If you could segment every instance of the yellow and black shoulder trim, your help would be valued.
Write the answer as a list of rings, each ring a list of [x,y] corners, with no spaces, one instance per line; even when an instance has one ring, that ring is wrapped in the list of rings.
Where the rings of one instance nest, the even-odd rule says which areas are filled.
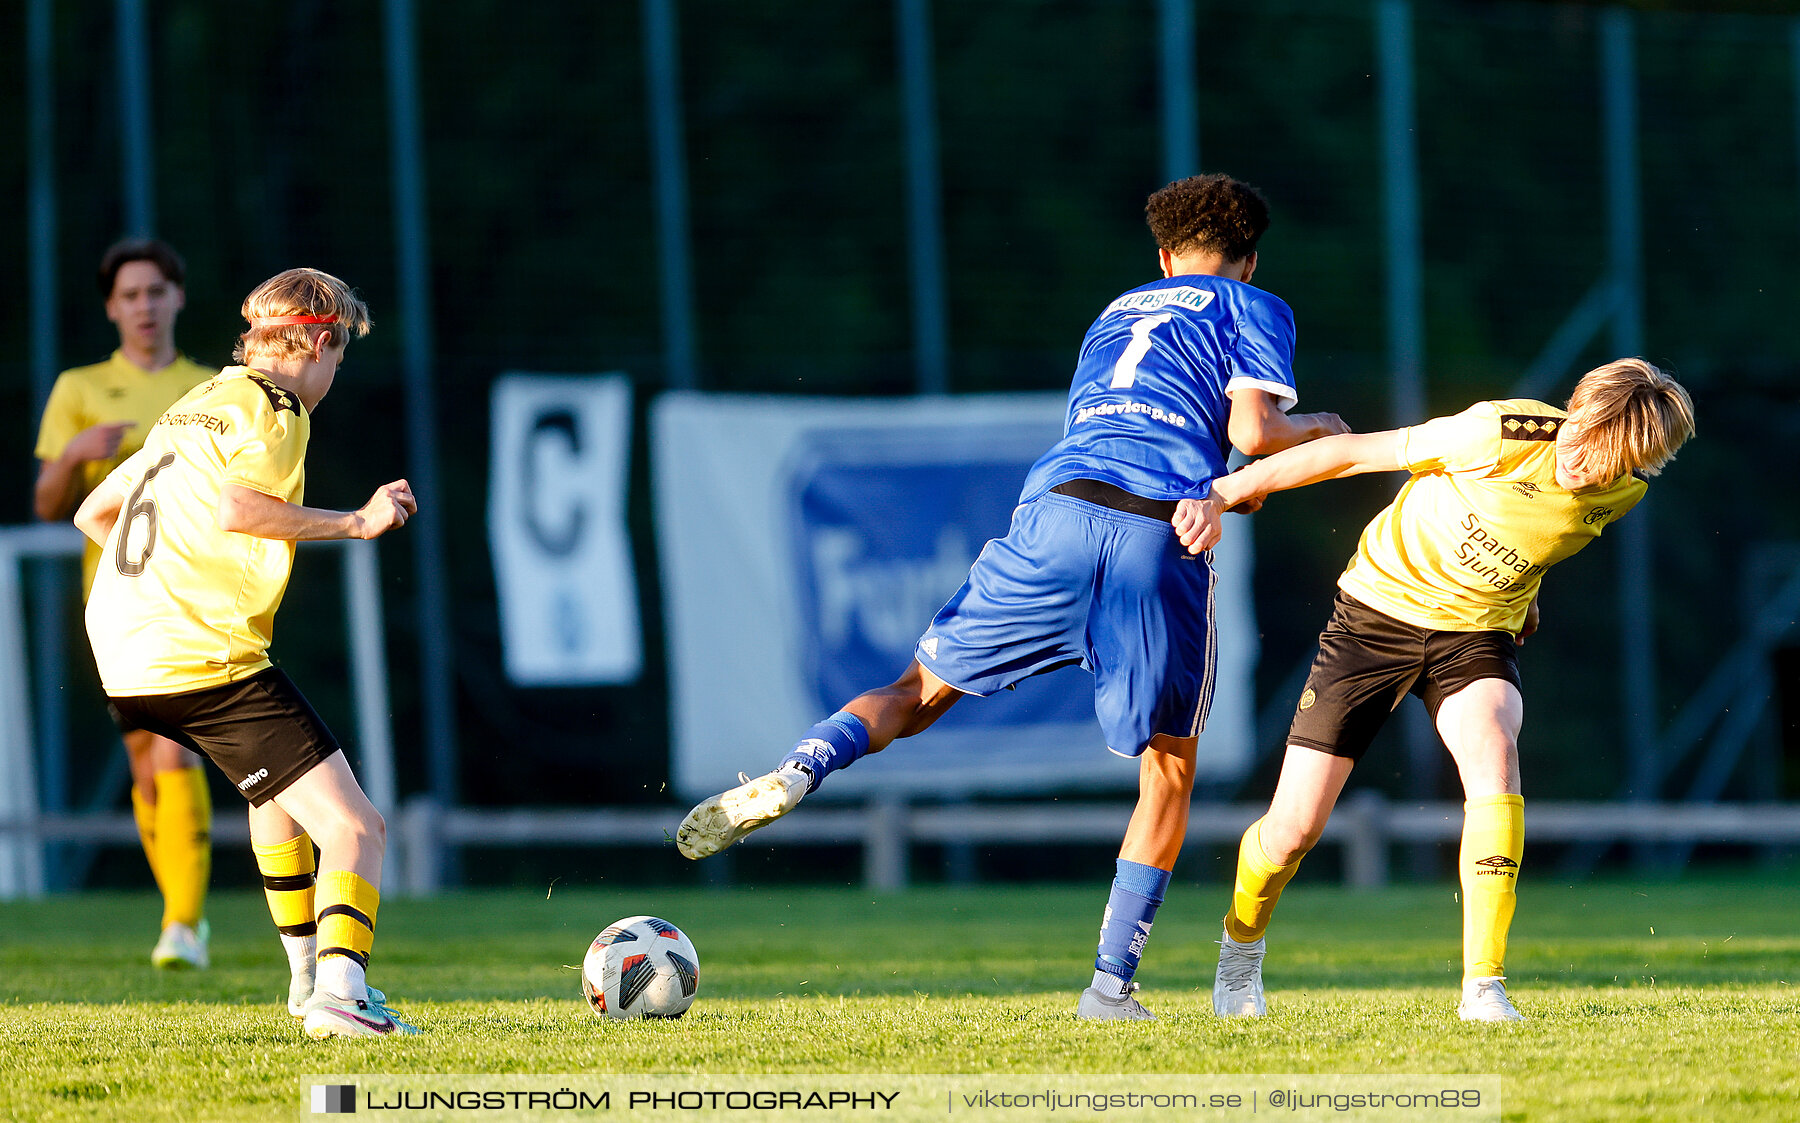
[[[290,392],[261,377],[250,375],[250,380],[264,391],[274,409],[278,412],[284,410],[299,413],[300,409],[297,398]]]
[[[1533,441],[1553,441],[1564,420],[1558,417],[1517,414],[1503,414],[1500,419],[1502,439]]]

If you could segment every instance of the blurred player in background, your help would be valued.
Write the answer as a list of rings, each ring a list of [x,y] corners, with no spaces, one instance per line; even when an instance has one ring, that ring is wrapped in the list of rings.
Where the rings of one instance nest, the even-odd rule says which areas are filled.
[[[1125,837],[1103,922],[1093,981],[1077,1003],[1081,1018],[1152,1018],[1132,996],[1136,967],[1185,835],[1197,742],[1211,699],[1215,655],[1210,554],[1184,552],[1170,523],[1178,500],[1206,496],[1210,481],[1224,474],[1230,446],[1258,455],[1346,429],[1334,414],[1288,415],[1297,398],[1292,369],[1294,321],[1284,302],[1250,285],[1269,210],[1256,190],[1220,174],[1172,182],[1150,197],[1146,211],[1164,277],[1117,298],[1089,328],[1072,381],[1065,436],[1031,468],[1007,538],[990,542],[916,647],[914,659],[897,682],[859,696],[805,734],[774,771],[699,804],[678,829],[677,846],[687,858],[705,858],[792,809],[832,771],[927,728],[964,695],[986,696],[1033,675],[1076,664],[1094,672],[1096,712],[1111,751],[1140,760],[1139,799]]]
[[[359,511],[343,512],[301,506],[311,413],[331,387],[349,340],[369,332],[367,307],[341,280],[315,270],[297,269],[278,274],[251,293],[241,309],[249,324],[230,366],[163,413],[138,451],[107,476],[81,506],[75,522],[104,552],[87,609],[87,626],[104,686],[115,707],[130,720],[210,757],[249,801],[252,847],[291,968],[288,1006],[310,1036],[378,1036],[413,1032],[366,982],[385,844],[385,825],[362,791],[333,735],[267,653],[274,615],[288,584],[296,541],[375,537],[403,524],[417,506],[405,480],[384,485]]]
[[[1335,436],[1267,458],[1213,482],[1217,505],[1259,504],[1268,493],[1368,472],[1412,472],[1396,499],[1369,524],[1347,569],[1292,725],[1283,766],[1269,812],[1245,831],[1215,979],[1214,1010],[1221,1015],[1262,1015],[1266,1010],[1261,973],[1265,932],[1283,887],[1320,836],[1349,775],[1390,713],[1409,691],[1422,697],[1459,771],[1467,801],[1458,867],[1464,912],[1464,975],[1459,1017],[1473,1021],[1519,1020],[1505,989],[1503,964],[1523,849],[1523,805],[1517,745],[1523,712],[1516,648],[1538,627],[1538,590],[1545,569],[1579,551],[1643,499],[1647,483],[1694,432],[1692,403],[1681,385],[1643,360],[1627,357],[1591,371],[1579,381],[1566,411],[1528,399],[1490,401],[1407,429]],[[1217,510],[1183,502],[1174,522],[1184,542],[1200,541]]]
[[[67,520],[90,491],[117,465],[141,447],[146,433],[165,409],[215,373],[177,351],[174,340],[175,322],[185,303],[183,261],[173,249],[160,241],[128,238],[106,250],[97,275],[106,313],[118,330],[120,345],[107,361],[62,372],[53,387],[41,423],[35,454],[40,462],[33,500],[37,517],[47,521]],[[133,809],[143,848],[164,901],[161,935],[150,957],[158,968],[206,967],[209,959],[204,906],[211,868],[211,801],[200,759],[175,742],[131,725],[114,711],[131,764]],[[100,554],[98,546],[90,542],[83,558],[83,596],[91,589]]]

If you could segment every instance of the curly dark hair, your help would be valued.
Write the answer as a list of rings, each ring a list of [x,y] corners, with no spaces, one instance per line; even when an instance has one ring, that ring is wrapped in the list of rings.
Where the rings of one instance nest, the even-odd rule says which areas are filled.
[[[1255,251],[1258,241],[1270,223],[1267,202],[1255,188],[1221,173],[1187,177],[1170,183],[1149,196],[1146,208],[1147,222],[1160,248],[1178,255],[1199,251],[1219,253],[1227,261],[1240,261]]]
[[[127,238],[112,245],[104,254],[98,270],[97,281],[102,298],[110,298],[119,270],[126,264],[136,261],[149,261],[157,267],[166,281],[179,287],[185,284],[185,264],[179,254],[168,244],[159,240],[144,238]]]

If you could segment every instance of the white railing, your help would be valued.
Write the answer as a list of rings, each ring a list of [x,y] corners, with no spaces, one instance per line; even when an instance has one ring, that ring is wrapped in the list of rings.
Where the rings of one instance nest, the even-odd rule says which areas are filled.
[[[861,847],[866,885],[889,891],[907,885],[910,847],[916,844],[1027,845],[1085,844],[1113,846],[1122,838],[1132,805],[1055,803],[910,805],[899,798],[856,806],[814,805],[747,838],[740,847],[831,845]],[[444,889],[445,856],[460,848],[547,846],[614,846],[644,848],[669,846],[684,809],[445,809],[422,797],[408,802],[390,826],[390,854],[385,889],[397,895],[425,895]],[[1591,842],[1716,843],[1781,846],[1800,845],[1800,804],[1628,804],[1544,801],[1527,803],[1527,840],[1533,844]],[[1342,847],[1345,883],[1360,888],[1386,884],[1393,844],[1456,841],[1462,830],[1461,803],[1398,803],[1365,791],[1344,800],[1327,827],[1322,844]],[[127,813],[39,815],[34,821],[0,820],[0,839],[36,845],[54,842],[137,845],[136,827]],[[1262,804],[1195,803],[1191,808],[1187,842],[1234,844],[1247,826],[1266,810]],[[247,824],[235,816],[215,824],[215,840],[233,845],[248,842]]]

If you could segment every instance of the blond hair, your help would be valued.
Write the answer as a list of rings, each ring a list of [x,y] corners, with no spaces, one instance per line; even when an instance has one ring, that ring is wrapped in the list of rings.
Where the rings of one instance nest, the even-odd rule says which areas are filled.
[[[365,302],[346,284],[330,274],[311,268],[296,268],[282,272],[259,285],[245,299],[240,312],[250,327],[238,337],[233,357],[238,363],[247,363],[252,354],[278,359],[301,358],[313,356],[313,336],[322,326],[330,335],[329,346],[342,347],[352,338],[366,337],[372,325]],[[267,324],[265,320],[294,317],[318,318],[307,324]]]
[[[1570,399],[1567,410],[1582,463],[1611,481],[1631,472],[1654,477],[1695,432],[1693,405],[1685,388],[1649,362],[1636,358],[1621,358],[1590,371],[1580,379]]]

